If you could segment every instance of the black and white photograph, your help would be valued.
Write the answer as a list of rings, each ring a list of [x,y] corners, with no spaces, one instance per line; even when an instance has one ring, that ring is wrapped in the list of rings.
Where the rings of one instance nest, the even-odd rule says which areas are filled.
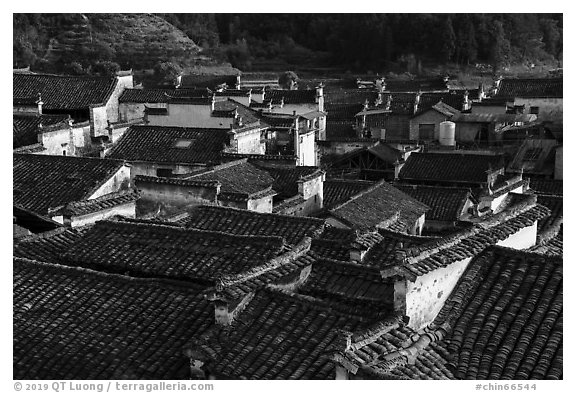
[[[470,381],[461,391],[503,390],[546,391],[563,382],[563,12],[530,13],[518,7],[514,13],[450,12],[340,12],[308,12],[300,2],[277,7],[275,12],[226,11],[195,13],[190,3],[179,13],[81,13],[82,3],[60,13],[13,13],[12,312],[12,391],[143,391],[133,380],[157,381],[153,391],[226,390],[219,380],[373,380],[370,389],[390,389],[394,381],[443,381]]]

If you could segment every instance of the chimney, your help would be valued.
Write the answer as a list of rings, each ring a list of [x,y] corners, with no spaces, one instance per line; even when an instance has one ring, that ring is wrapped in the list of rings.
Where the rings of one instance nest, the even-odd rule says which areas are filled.
[[[364,247],[357,244],[356,244],[352,246],[352,247],[349,254],[351,262],[360,263],[362,262],[368,250]]]
[[[252,90],[250,89],[248,93],[248,102],[247,106],[250,106],[252,99]]]
[[[266,89],[267,88],[263,87],[261,93],[261,99],[263,103],[265,99],[265,95]]]
[[[241,86],[241,77],[239,73],[236,77],[236,89],[239,90],[240,90]]]
[[[374,104],[376,107],[382,104],[383,102],[382,97],[383,96],[379,93],[374,103]]]
[[[282,95],[280,102],[280,108],[283,108],[285,101],[284,103],[284,98]]]
[[[464,101],[462,110],[464,111],[468,109],[469,109],[470,105],[469,98],[469,94],[468,90],[465,90],[464,95]]]
[[[481,102],[485,97],[484,89],[484,85],[481,81],[478,86],[479,94],[479,101]]]
[[[222,326],[228,326],[232,323],[232,318],[229,311],[229,305],[227,301],[221,300],[214,300],[215,318],[215,324]]]
[[[41,97],[41,93],[38,93],[38,101],[37,99],[36,103],[38,107],[38,114],[41,115],[42,115],[42,109],[43,103]]]
[[[216,98],[215,94],[212,95],[211,106],[211,111],[214,111],[215,110],[215,106]]]
[[[366,111],[369,109],[369,102],[367,98],[364,103],[364,107],[363,110]]]

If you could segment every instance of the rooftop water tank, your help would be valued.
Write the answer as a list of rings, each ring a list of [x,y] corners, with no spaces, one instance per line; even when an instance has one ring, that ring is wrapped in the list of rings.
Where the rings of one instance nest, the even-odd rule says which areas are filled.
[[[445,121],[440,123],[439,134],[439,141],[440,145],[447,146],[455,146],[455,123],[450,121]]]

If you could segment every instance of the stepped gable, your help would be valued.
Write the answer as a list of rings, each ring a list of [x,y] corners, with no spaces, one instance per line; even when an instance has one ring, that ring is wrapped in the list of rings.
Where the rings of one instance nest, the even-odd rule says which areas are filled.
[[[31,102],[38,100],[38,94],[41,94],[41,99],[43,103],[43,109],[50,110],[75,110],[86,109],[91,106],[97,106],[104,105],[110,98],[117,85],[117,78],[113,77],[83,77],[43,74],[23,74],[13,73],[13,99],[15,106],[26,100]]]
[[[338,219],[343,221],[355,229],[364,230],[373,229],[385,221],[398,221],[404,227],[413,225],[419,217],[429,210],[429,207],[407,195],[384,181],[380,181],[371,187],[356,195],[344,202],[330,209],[330,214]]]
[[[563,78],[523,78],[513,79],[506,78],[501,80],[497,92],[496,97],[525,98],[563,98]]]
[[[503,157],[498,155],[492,155],[449,153],[422,153],[414,152],[408,158],[405,164],[400,171],[399,176],[400,180],[413,180],[447,182],[478,183],[486,183],[487,179],[488,171],[494,171],[504,167]]]
[[[144,161],[162,163],[185,164],[204,164],[218,161],[221,153],[229,141],[228,130],[220,129],[148,126],[131,126],[108,154],[106,157],[130,161]]]
[[[238,379],[333,379],[334,371],[328,352],[336,342],[338,331],[342,329],[352,330],[359,329],[374,322],[381,315],[374,313],[369,317],[356,315],[355,310],[350,307],[325,302],[315,298],[269,287],[256,293],[254,297],[246,306],[235,322],[227,330],[214,329],[202,339],[196,340],[191,344],[192,349],[199,350],[212,357],[213,371],[215,375]]]
[[[260,213],[227,207],[209,206],[198,206],[190,209],[188,218],[182,220],[182,224],[191,229],[215,231],[238,235],[265,236],[277,236],[283,238],[288,245],[295,245],[302,241],[305,237],[316,238],[322,233],[324,226],[324,221],[316,218],[287,216],[268,213]]]
[[[26,154],[13,154],[13,202],[38,214],[46,215],[49,209],[61,206],[68,203],[87,199],[117,172],[124,164],[120,161],[108,159]]]
[[[455,221],[459,219],[467,200],[472,195],[470,189],[463,188],[443,187],[426,186],[418,185],[409,185],[398,183],[393,185],[403,192],[432,208],[426,214],[426,220],[451,221]]]
[[[203,288],[191,285],[179,285],[161,280],[135,278],[83,269],[15,258],[13,268],[13,377],[19,379],[60,379],[64,380],[87,379],[186,379],[190,376],[189,361],[182,352],[184,345],[195,336],[203,334],[213,324],[214,316],[213,306],[203,298]]]
[[[48,115],[44,114],[40,115],[15,115],[13,117],[13,148],[15,148],[32,145],[38,143],[38,134],[42,127],[54,126],[60,124],[64,126],[68,126],[69,115]]]
[[[412,280],[419,276],[426,274],[439,268],[445,267],[456,261],[477,255],[489,246],[495,245],[521,230],[550,215],[550,210],[544,206],[536,203],[535,197],[528,195],[522,195],[518,202],[504,211],[478,223],[473,227],[462,230],[436,241],[402,250],[397,253],[398,265],[382,272],[384,275],[393,274],[403,275]]]
[[[557,257],[547,257],[532,253],[499,247],[491,247],[472,260],[435,320],[424,331],[417,333],[401,324],[391,324],[355,334],[365,340],[342,348],[333,358],[355,374],[363,375],[367,378],[400,379],[515,379],[563,379],[562,364],[562,259]]]
[[[124,218],[120,220],[104,220],[98,222],[62,254],[62,263],[115,273],[128,272],[131,276],[150,277],[158,277],[197,281],[209,285],[217,280],[222,274],[237,274],[248,271],[258,266],[263,265],[289,250],[282,238],[271,236],[252,236],[232,235],[219,232],[181,228],[173,225],[165,225]]]

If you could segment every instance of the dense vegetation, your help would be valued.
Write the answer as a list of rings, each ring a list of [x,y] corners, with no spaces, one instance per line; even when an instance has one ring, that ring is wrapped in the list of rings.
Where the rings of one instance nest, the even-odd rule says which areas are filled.
[[[14,14],[14,66],[31,65],[33,69],[88,73],[104,73],[115,67],[152,68],[160,62],[171,62],[183,67],[197,63],[199,49],[204,57],[231,64],[243,70],[267,67],[281,69],[290,66],[330,66],[361,71],[386,68],[418,73],[423,65],[452,63],[458,65],[482,63],[494,68],[513,63],[555,62],[562,59],[562,14],[168,14],[146,15]]]

